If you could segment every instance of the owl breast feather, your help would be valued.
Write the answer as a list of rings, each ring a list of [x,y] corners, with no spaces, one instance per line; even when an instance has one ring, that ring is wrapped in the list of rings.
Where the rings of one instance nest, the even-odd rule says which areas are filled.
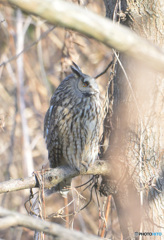
[[[62,144],[62,150],[63,156],[68,165],[69,165],[73,168],[80,170],[82,164],[85,164],[85,166],[89,166],[90,164],[94,162],[98,154],[99,131],[100,127],[100,106],[98,101],[92,101],[88,98],[83,101],[77,108],[77,104],[75,103],[76,106],[71,106],[73,107],[68,106],[64,108],[60,114],[60,116],[66,116],[59,119],[58,125],[60,132],[60,141]],[[59,107],[59,111],[61,110]]]

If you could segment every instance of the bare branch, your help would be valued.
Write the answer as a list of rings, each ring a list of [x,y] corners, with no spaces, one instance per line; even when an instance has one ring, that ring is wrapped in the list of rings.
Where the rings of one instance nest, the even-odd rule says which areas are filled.
[[[87,172],[85,171],[80,173],[74,170],[73,170],[67,166],[64,166],[53,169],[50,169],[44,170],[44,184],[45,188],[50,188],[62,181],[66,178],[72,178],[79,175],[110,175],[111,171],[109,164],[104,161],[96,161],[95,164],[90,167]],[[0,193],[15,191],[32,188],[39,187],[39,184],[34,174],[32,177],[30,177],[23,179],[18,179],[14,180],[14,179],[0,183]]]
[[[15,226],[22,226],[31,229],[41,231],[50,235],[55,236],[55,239],[61,240],[59,239],[71,240],[75,239],[82,240],[99,240],[100,238],[89,234],[85,235],[78,231],[74,231],[66,229],[58,224],[52,223],[42,220],[38,218],[37,219],[33,217],[24,215],[19,213],[7,210],[1,207],[0,208],[0,218],[1,216],[0,223],[0,230],[10,227]]]
[[[27,121],[25,113],[26,106],[24,96],[24,56],[23,54],[18,58],[17,59],[17,81],[18,79],[17,90],[18,98],[20,114],[21,118],[22,129],[23,139],[23,159],[24,173],[27,177],[32,170],[33,172],[34,167],[33,162],[32,153],[30,145],[29,133]],[[21,10],[18,9],[16,13],[17,15],[17,46],[16,50],[17,54],[22,51],[22,50],[24,46],[24,40],[22,14]]]
[[[28,46],[24,47],[23,50],[20,51],[20,52],[13,56],[8,59],[7,59],[3,62],[0,64],[0,67],[3,66],[7,65],[9,62],[10,64],[10,62],[15,60],[19,57],[24,53],[28,51],[34,46],[38,44],[42,39],[46,38],[49,33],[53,31],[54,28],[55,30],[55,26],[54,26],[50,28],[41,34],[37,40],[33,42],[33,43]]]
[[[94,38],[110,47],[117,49],[117,50],[144,62],[155,70],[159,71],[164,72],[164,52],[150,42],[140,37],[135,33],[126,27],[118,25],[109,20],[98,15],[90,11],[71,3],[66,2],[62,0],[32,0],[34,1],[28,0],[24,1],[20,0],[4,0],[4,4],[5,3],[13,4],[25,11],[39,16],[45,19],[50,23],[59,25],[59,26],[72,29]]]

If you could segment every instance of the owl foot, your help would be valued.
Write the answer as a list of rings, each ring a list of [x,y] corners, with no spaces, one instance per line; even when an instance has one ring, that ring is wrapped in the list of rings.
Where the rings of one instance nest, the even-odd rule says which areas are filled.
[[[87,172],[89,166],[88,163],[84,162],[81,162],[80,165],[80,172]]]
[[[81,162],[79,167],[75,167],[75,169],[79,174],[82,173],[86,173],[88,169],[88,167],[89,167],[87,163],[83,162]]]
[[[80,169],[77,167],[75,167],[75,169],[80,175]]]

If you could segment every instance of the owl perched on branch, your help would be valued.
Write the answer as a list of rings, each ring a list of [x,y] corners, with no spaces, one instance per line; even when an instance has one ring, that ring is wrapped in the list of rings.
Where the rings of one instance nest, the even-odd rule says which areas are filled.
[[[44,124],[44,136],[46,141],[48,152],[48,158],[50,163],[50,167],[53,168],[63,165],[68,165],[72,168],[78,171],[82,170],[83,168],[88,169],[89,165],[93,163],[98,156],[98,147],[100,131],[100,126],[102,121],[101,106],[99,94],[99,89],[95,79],[87,75],[82,73],[81,69],[74,63],[71,67],[73,73],[64,79],[56,90],[50,101],[50,106],[46,114]],[[68,192],[71,182],[70,178],[59,184],[58,189],[63,193]]]

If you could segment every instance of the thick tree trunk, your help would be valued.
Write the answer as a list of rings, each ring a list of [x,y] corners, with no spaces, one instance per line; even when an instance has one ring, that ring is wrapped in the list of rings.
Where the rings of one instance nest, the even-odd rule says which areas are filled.
[[[125,240],[127,238],[133,238],[136,232],[160,232],[164,234],[164,162],[164,139],[163,135],[164,119],[164,103],[163,98],[164,76],[154,72],[137,62],[120,54],[120,59],[122,67],[118,61],[116,72],[116,76],[114,82],[114,93],[113,118],[112,120],[113,130],[110,136],[110,144],[105,156],[110,162],[113,168],[113,175],[108,179],[103,179],[101,189],[101,191],[107,194],[113,194],[118,214],[121,230]],[[123,23],[132,28],[135,32],[160,46],[164,47],[164,4],[163,0],[145,0],[143,1],[137,0],[118,1],[112,1],[104,0],[107,11],[107,16]],[[147,235],[146,239],[150,239]]]
[[[138,139],[138,146],[139,159],[132,151],[131,157],[135,159],[136,163],[139,161],[138,172],[140,174],[140,178],[134,175],[135,177],[135,182],[138,178],[141,188],[144,188],[143,193],[144,198],[142,201],[142,191],[140,191],[141,199],[141,203],[144,205],[148,204],[145,210],[145,217],[143,220],[143,230],[146,232],[163,232],[164,236],[164,172],[163,164],[164,158],[164,137],[163,132],[164,128],[164,101],[163,97],[164,81],[164,77],[157,73],[153,73],[150,69],[146,69],[143,67],[133,69],[133,84],[136,91],[136,95],[141,117],[136,124],[136,129],[132,135],[132,139],[135,139],[135,133]],[[164,47],[164,4],[163,0],[149,0],[141,1],[139,0],[135,1],[128,1],[128,6],[131,11],[131,16],[133,21],[130,21],[131,28],[139,34],[153,42],[159,46]],[[133,145],[131,149],[137,149],[137,138]]]

